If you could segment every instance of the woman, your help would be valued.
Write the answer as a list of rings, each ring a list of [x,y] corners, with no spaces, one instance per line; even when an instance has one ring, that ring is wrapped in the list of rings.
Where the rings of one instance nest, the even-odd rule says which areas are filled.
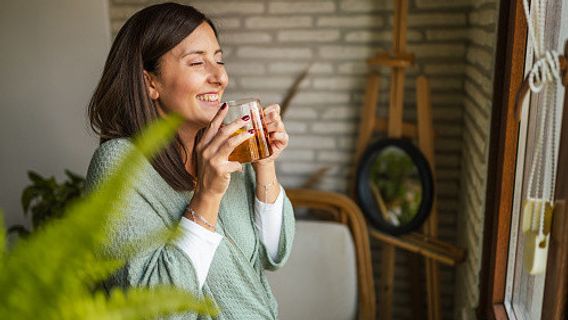
[[[119,247],[178,224],[182,227],[183,235],[173,243],[158,244],[129,260],[124,268],[108,282],[114,286],[151,286],[169,284],[188,290],[198,295],[211,297],[221,310],[219,319],[277,319],[277,305],[264,275],[264,269],[276,270],[285,262],[290,252],[294,233],[294,218],[291,205],[276,177],[274,162],[288,143],[288,136],[279,114],[279,105],[266,107],[267,126],[274,154],[267,159],[243,166],[237,162],[228,161],[228,156],[236,146],[253,135],[247,131],[231,138],[232,133],[251,120],[245,117],[225,126],[220,126],[228,108],[220,102],[228,81],[214,25],[208,18],[191,6],[168,3],[148,7],[133,15],[120,30],[112,46],[100,81],[89,105],[89,115],[93,129],[99,134],[101,142],[92,159],[87,176],[88,185],[92,187],[107,175],[125,152],[133,147],[129,139],[150,122],[169,112],[176,112],[184,117],[186,123],[178,130],[175,142],[151,161],[147,162],[131,193],[124,202],[124,217],[110,223],[112,244],[108,248],[108,254],[116,254]],[[185,314],[183,319],[197,318],[196,314]]]

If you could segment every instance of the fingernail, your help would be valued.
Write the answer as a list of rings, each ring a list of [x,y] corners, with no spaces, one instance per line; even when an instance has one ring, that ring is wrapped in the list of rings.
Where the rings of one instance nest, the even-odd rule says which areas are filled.
[[[250,116],[248,115],[246,115],[241,118],[241,119],[245,121],[246,121],[250,120]]]
[[[251,129],[247,131],[251,134],[254,134],[255,133],[255,129]]]
[[[222,104],[220,109],[222,110],[226,108],[227,104],[226,102]]]

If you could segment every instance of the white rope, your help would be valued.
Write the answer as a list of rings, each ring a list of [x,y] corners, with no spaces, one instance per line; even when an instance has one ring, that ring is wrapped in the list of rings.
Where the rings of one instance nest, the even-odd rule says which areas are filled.
[[[555,180],[557,161],[556,157],[557,129],[556,123],[557,119],[556,98],[557,83],[560,79],[560,63],[558,53],[553,50],[545,50],[544,34],[545,28],[545,19],[547,0],[532,0],[529,8],[528,0],[523,0],[524,13],[527,19],[529,37],[532,42],[532,48],[536,59],[529,73],[528,79],[530,90],[536,94],[544,90],[542,98],[542,106],[538,111],[540,118],[536,142],[535,151],[531,163],[528,190],[528,201],[536,201],[540,208],[540,215],[533,215],[531,230],[535,228],[538,222],[538,231],[542,236],[544,229],[544,222],[547,203],[552,205],[554,200]]]

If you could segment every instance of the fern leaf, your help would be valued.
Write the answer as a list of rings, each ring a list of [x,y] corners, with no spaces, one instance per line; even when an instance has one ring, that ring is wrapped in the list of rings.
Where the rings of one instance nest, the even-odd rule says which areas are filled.
[[[106,303],[99,293],[94,300],[89,291],[97,281],[120,267],[120,261],[94,259],[93,254],[102,248],[107,240],[105,230],[105,223],[110,218],[120,218],[120,212],[115,210],[130,186],[134,176],[144,157],[150,157],[166,144],[183,120],[178,116],[171,116],[162,121],[152,124],[136,141],[137,148],[126,155],[114,173],[110,176],[92,193],[68,206],[65,215],[60,219],[47,223],[29,237],[17,242],[15,247],[4,258],[0,275],[0,314],[7,315],[14,319],[22,319],[35,318],[37,310],[42,310],[42,316],[46,319],[60,319],[67,310],[97,310],[93,305]],[[147,309],[158,314],[177,308],[185,310],[192,308],[204,311],[203,306],[194,300],[188,298],[188,292],[182,299],[171,291],[168,300],[155,300],[149,303],[149,294],[134,295],[129,301],[138,305],[138,314],[148,315]],[[110,305],[118,311],[120,306],[129,311],[130,305],[122,305],[111,299]],[[84,318],[78,312],[73,319]],[[33,301],[35,306],[31,307],[25,301]],[[29,175],[38,181],[38,176]],[[104,318],[100,313],[96,319]],[[184,304],[176,303],[184,299]]]

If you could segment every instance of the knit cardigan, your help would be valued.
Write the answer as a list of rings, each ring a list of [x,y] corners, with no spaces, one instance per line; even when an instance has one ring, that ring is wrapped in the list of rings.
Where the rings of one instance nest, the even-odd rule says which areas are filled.
[[[295,219],[290,201],[285,195],[282,226],[277,257],[272,259],[259,239],[259,232],[254,223],[255,175],[251,165],[247,164],[243,173],[233,173],[226,193],[222,198],[216,230],[223,238],[216,251],[203,287],[199,289],[197,277],[189,256],[172,243],[156,243],[128,260],[126,265],[108,281],[107,287],[150,287],[163,284],[169,284],[191,292],[197,296],[211,298],[220,310],[219,319],[278,319],[277,304],[263,270],[276,270],[284,264],[291,251],[295,228]],[[120,257],[119,248],[125,244],[135,242],[155,233],[177,225],[193,195],[193,192],[180,192],[173,190],[152,166],[149,161],[145,161],[142,170],[137,175],[132,189],[122,202],[120,209],[123,213],[120,218],[109,221],[110,244],[105,249],[105,254]],[[114,139],[101,144],[94,154],[87,173],[87,188],[91,189],[112,171],[125,153],[135,147],[128,139]],[[171,318],[180,319],[210,319],[191,312]]]

